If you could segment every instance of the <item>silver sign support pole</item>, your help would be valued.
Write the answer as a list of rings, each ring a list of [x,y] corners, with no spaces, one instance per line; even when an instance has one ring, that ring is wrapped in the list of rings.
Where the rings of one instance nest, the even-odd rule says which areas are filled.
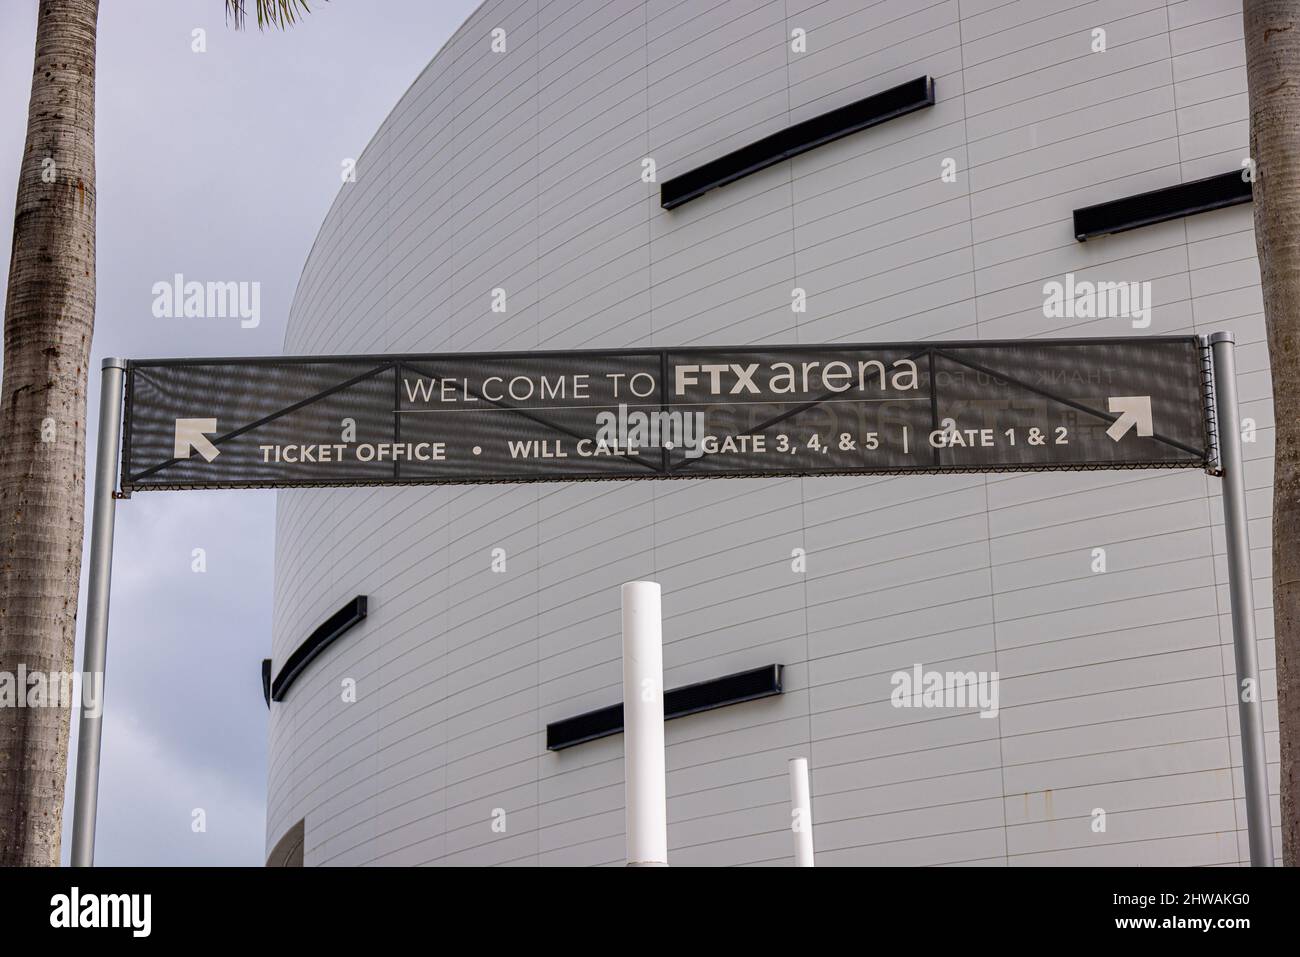
[[[1240,734],[1251,867],[1271,867],[1273,863],[1272,832],[1259,670],[1254,619],[1253,583],[1248,535],[1241,428],[1236,389],[1235,340],[1230,332],[1216,332],[1207,338],[1213,354],[1215,409],[1220,459],[1236,674],[1235,692],[1238,702]]]
[[[121,443],[121,417],[126,362],[118,357],[103,360],[90,549],[85,634],[82,669],[83,681],[105,673],[108,618],[115,515],[115,491]],[[83,699],[80,717],[74,799],[71,865],[80,867],[93,865],[104,695],[102,683],[97,715],[88,714]]]

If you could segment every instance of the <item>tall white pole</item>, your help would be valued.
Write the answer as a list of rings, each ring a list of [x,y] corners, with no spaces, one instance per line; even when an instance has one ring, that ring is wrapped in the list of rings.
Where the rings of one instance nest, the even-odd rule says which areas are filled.
[[[791,814],[791,827],[794,834],[795,852],[795,867],[814,867],[813,825],[808,767],[807,758],[794,758],[789,760],[789,773],[792,809]]]
[[[1227,560],[1236,670],[1238,704],[1250,861],[1252,867],[1273,867],[1272,830],[1263,720],[1263,707],[1256,642],[1254,601],[1244,477],[1244,458],[1241,446],[1241,426],[1236,389],[1235,342],[1232,333],[1218,331],[1207,338],[1213,354],[1217,434],[1220,452]]]
[[[115,509],[114,491],[118,472],[125,360],[107,357],[103,362],[88,577],[85,634],[82,671],[84,681],[105,673]],[[72,843],[70,855],[71,866],[86,867],[93,865],[101,741],[103,697],[98,713],[92,714],[81,708],[74,796]]]
[[[645,581],[624,583],[621,590],[623,645],[625,784],[627,866],[667,866],[666,800],[662,647],[661,593],[659,584]]]

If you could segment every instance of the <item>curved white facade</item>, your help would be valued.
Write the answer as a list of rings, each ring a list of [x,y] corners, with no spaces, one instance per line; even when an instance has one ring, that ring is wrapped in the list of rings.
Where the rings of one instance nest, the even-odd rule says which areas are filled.
[[[1247,859],[1218,481],[1196,471],[1103,472],[280,491],[273,656],[277,664],[354,594],[369,595],[370,616],[313,663],[271,713],[267,848],[304,818],[306,864],[622,864],[624,852],[622,740],[618,735],[553,754],[545,749],[545,724],[620,700],[619,583],[646,577],[664,585],[665,679],[669,688],[775,662],[785,665],[785,694],[667,723],[669,850],[672,864],[790,864],[788,757],[810,759],[819,864],[1227,864]],[[1072,209],[1237,168],[1249,144],[1240,5],[1226,0],[960,0],[505,0],[485,3],[439,53],[383,123],[327,217],[300,280],[284,349],[288,355],[1134,334],[1128,320],[1045,320],[1042,284],[1063,277],[1152,282],[1152,334],[1236,332],[1243,413],[1258,425],[1248,476],[1271,777],[1277,760],[1268,538],[1272,415],[1250,206],[1239,206],[1080,244],[1072,237]],[[776,130],[926,73],[936,79],[936,105],[814,150],[665,213],[641,163],[652,156],[660,182]],[[891,708],[891,673],[917,665],[1000,673],[1000,715]],[[807,312],[791,310],[794,287],[807,290]],[[807,31],[807,53],[791,51],[793,30]],[[506,290],[507,312],[492,312],[493,289]],[[791,568],[794,549],[807,550],[806,573]],[[506,52],[490,51],[496,27],[505,29]],[[1096,27],[1106,29],[1106,52],[1091,51]],[[493,550],[504,548],[506,571],[492,572]]]

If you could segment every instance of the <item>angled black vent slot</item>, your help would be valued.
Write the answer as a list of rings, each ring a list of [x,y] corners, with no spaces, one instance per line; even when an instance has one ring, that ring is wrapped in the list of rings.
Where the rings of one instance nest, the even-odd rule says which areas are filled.
[[[661,186],[661,207],[671,210],[714,189],[830,142],[933,104],[935,100],[934,80],[924,76],[787,128],[664,182]]]
[[[1082,241],[1099,236],[1121,232],[1200,213],[1250,202],[1252,198],[1252,184],[1243,179],[1239,170],[1074,210],[1073,215],[1076,239]]]
[[[289,657],[271,686],[271,700],[279,702],[283,699],[291,685],[306,667],[332,643],[367,616],[367,596],[359,595],[340,609],[314,631]]]
[[[272,659],[262,659],[261,667],[262,689],[268,709],[271,701]]]
[[[666,691],[664,696],[665,720],[672,719],[725,706],[775,695],[782,694],[782,664],[774,664]],[[557,751],[582,743],[623,732],[623,707],[621,703],[551,723],[547,727],[547,749]]]

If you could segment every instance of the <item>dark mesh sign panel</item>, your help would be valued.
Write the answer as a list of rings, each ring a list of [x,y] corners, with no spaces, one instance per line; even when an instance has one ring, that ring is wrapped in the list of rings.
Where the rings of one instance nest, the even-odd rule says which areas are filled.
[[[122,489],[324,486],[1128,467],[1206,467],[1210,455],[1202,346],[1195,337],[806,346],[222,360],[135,361],[128,370]]]

